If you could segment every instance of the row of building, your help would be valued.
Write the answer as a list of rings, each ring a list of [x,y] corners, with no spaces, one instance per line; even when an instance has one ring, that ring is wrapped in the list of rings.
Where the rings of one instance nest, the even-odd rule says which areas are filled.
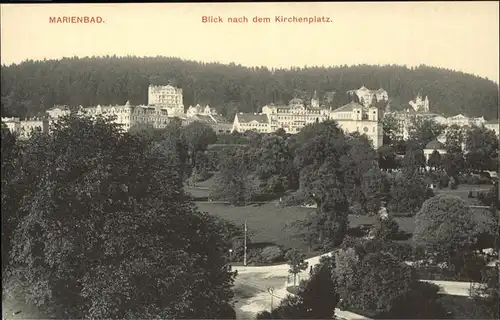
[[[494,122],[486,122],[484,118],[469,118],[462,115],[447,118],[431,112],[429,106],[429,99],[418,94],[415,100],[409,102],[410,107],[403,111],[394,112],[390,110],[389,96],[384,89],[370,90],[363,86],[356,90],[350,90],[347,94],[356,95],[359,102],[351,102],[336,109],[322,108],[316,92],[307,105],[303,100],[296,98],[292,99],[287,105],[280,105],[270,104],[263,107],[261,113],[237,113],[232,121],[228,121],[214,109],[207,106],[203,107],[199,105],[191,106],[185,110],[183,103],[183,96],[182,89],[171,86],[156,86],[150,85],[148,89],[148,105],[133,106],[128,101],[123,105],[80,107],[78,111],[92,116],[99,115],[114,115],[116,123],[121,124],[125,132],[134,127],[147,125],[159,129],[166,127],[171,117],[179,118],[186,124],[196,121],[202,122],[211,126],[217,134],[235,132],[255,131],[262,133],[271,133],[281,128],[288,133],[297,133],[307,124],[329,120],[335,120],[346,133],[357,132],[368,135],[376,149],[383,144],[383,128],[382,119],[387,116],[391,116],[396,120],[399,127],[400,138],[404,139],[408,138],[412,120],[416,117],[433,120],[440,124],[461,126],[484,125],[498,133],[498,120]],[[71,112],[68,106],[55,106],[47,111],[47,117],[43,119],[35,119],[21,120],[17,118],[1,118],[3,122],[13,131],[23,138],[27,138],[33,129],[49,130],[52,121]],[[381,110],[373,104],[374,100],[387,102],[388,108]]]

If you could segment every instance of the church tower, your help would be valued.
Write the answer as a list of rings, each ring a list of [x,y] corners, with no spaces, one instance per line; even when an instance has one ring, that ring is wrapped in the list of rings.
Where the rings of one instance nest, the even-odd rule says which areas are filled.
[[[311,107],[314,108],[319,108],[319,101],[316,89],[314,92],[314,94],[311,100]]]
[[[425,100],[423,104],[423,111],[425,112],[429,112],[429,101],[427,96],[426,95]]]

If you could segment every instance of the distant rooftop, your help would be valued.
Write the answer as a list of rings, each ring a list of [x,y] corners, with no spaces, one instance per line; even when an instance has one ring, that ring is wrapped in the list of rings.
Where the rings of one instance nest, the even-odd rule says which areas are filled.
[[[352,112],[354,108],[359,108],[364,109],[364,106],[358,103],[354,102],[351,102],[341,107],[334,110],[332,111],[335,112]]]
[[[238,121],[241,123],[249,123],[253,121],[256,121],[260,123],[268,123],[268,120],[267,115],[261,114],[260,114],[240,113],[238,115],[237,113]]]

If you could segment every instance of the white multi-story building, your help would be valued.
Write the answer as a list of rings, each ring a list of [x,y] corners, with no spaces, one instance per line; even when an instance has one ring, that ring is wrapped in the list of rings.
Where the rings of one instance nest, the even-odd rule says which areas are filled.
[[[372,142],[374,148],[377,149],[383,145],[383,128],[380,117],[381,116],[377,107],[367,107],[358,103],[352,102],[332,111],[329,114],[329,118],[336,121],[346,134],[357,132],[361,134],[365,134]]]
[[[235,116],[231,132],[240,132],[253,131],[261,133],[269,133],[277,130],[277,127],[274,128],[271,124],[270,118],[268,114],[256,113],[252,114],[248,113],[239,113],[235,115]]]
[[[60,106],[57,105],[47,110],[47,112],[51,118],[56,119],[63,116],[71,114],[70,113],[70,109],[67,105]]]
[[[364,105],[364,106],[368,106],[373,103],[372,102],[374,96],[377,100],[377,102],[380,101],[388,101],[389,97],[387,92],[383,89],[381,88],[377,90],[371,90],[363,86],[362,87],[356,90],[350,90],[349,89],[348,94],[352,95],[355,94],[359,99],[360,103]]]
[[[476,118],[470,118],[465,116],[461,114],[455,116],[447,118],[447,124],[451,126],[451,125],[466,126],[474,126],[472,125],[479,126],[484,125],[486,121],[485,121],[484,117]]]
[[[184,114],[183,96],[183,90],[180,88],[176,88],[170,85],[162,86],[150,85],[148,89],[148,105],[152,106],[156,106],[167,110],[170,116],[176,116]]]
[[[141,106],[132,106],[128,100],[125,105],[118,105],[102,106],[100,105],[92,107],[83,108],[82,112],[90,116],[103,115],[112,115],[116,117],[114,122],[122,125],[123,130],[127,131],[136,126],[151,126],[159,129],[164,128],[167,126],[169,119],[169,115],[167,109],[162,109],[158,107],[139,105]]]
[[[14,117],[12,118],[2,118],[1,120],[7,127],[11,132],[15,134],[21,139],[28,139],[35,130],[39,130],[43,132],[48,133],[49,127],[49,120],[42,118],[29,118],[25,120],[20,120],[20,118]]]
[[[284,129],[288,133],[298,133],[305,125],[317,122],[321,122],[327,119],[329,115],[329,110],[318,108],[320,107],[310,108],[306,108],[302,100],[297,98],[295,98],[290,101],[288,106],[280,106],[272,104],[264,106],[262,109],[262,114],[267,115],[269,118],[271,132],[273,132],[280,128]]]
[[[306,125],[327,120],[335,120],[346,134],[357,132],[364,134],[372,141],[374,148],[382,147],[383,139],[383,130],[379,112],[376,107],[366,107],[358,103],[353,102],[334,110],[314,108],[305,108],[301,99],[292,99],[288,106],[265,105],[262,109],[262,113],[258,113],[250,114],[240,113],[236,115],[233,125],[233,131],[243,132],[249,130],[264,133],[269,133],[274,132],[280,128],[285,130],[288,133],[297,133]]]
[[[16,117],[9,118],[9,117],[6,118],[2,117],[1,120],[2,123],[6,125],[6,126],[9,130],[11,132],[19,135],[20,133],[21,127],[21,123],[20,118]]]

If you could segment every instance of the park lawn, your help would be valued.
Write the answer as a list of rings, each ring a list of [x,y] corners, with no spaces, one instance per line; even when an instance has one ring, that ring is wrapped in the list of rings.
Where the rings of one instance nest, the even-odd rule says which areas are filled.
[[[476,302],[468,297],[447,295],[442,295],[439,299],[447,311],[451,312],[452,319],[489,319],[488,315],[476,305]]]
[[[469,191],[471,191],[475,194],[473,195],[476,196],[478,191],[481,192],[486,192],[492,188],[492,185],[469,185],[463,184],[465,185],[460,185],[455,189],[446,188],[440,189],[434,189],[435,194],[444,194],[456,196],[460,197],[465,200],[467,200],[468,199]]]
[[[295,221],[304,219],[308,213],[313,213],[314,209],[295,207],[282,208],[278,207],[273,203],[267,203],[260,205],[252,205],[240,207],[217,203],[202,203],[198,202],[197,204],[200,211],[223,218],[243,226],[246,219],[248,231],[252,234],[251,241],[254,243],[267,243],[270,245],[280,245],[286,248],[297,248],[306,251],[308,250],[307,245],[298,237],[295,229],[287,227],[289,224]]]
[[[266,203],[261,205],[238,207],[216,203],[204,203],[198,202],[197,204],[200,211],[224,218],[237,224],[243,225],[246,219],[248,230],[253,233],[251,240],[254,243],[266,243],[280,245],[286,248],[296,248],[308,252],[308,246],[297,236],[298,232],[295,228],[286,228],[291,223],[306,218],[308,214],[314,214],[315,209],[298,207],[288,207],[284,208],[278,207],[273,203]],[[350,228],[365,224],[373,224],[376,218],[369,216],[361,216],[349,215]],[[413,233],[414,227],[414,219],[411,217],[397,217],[396,219],[399,224],[401,229],[409,233]]]

